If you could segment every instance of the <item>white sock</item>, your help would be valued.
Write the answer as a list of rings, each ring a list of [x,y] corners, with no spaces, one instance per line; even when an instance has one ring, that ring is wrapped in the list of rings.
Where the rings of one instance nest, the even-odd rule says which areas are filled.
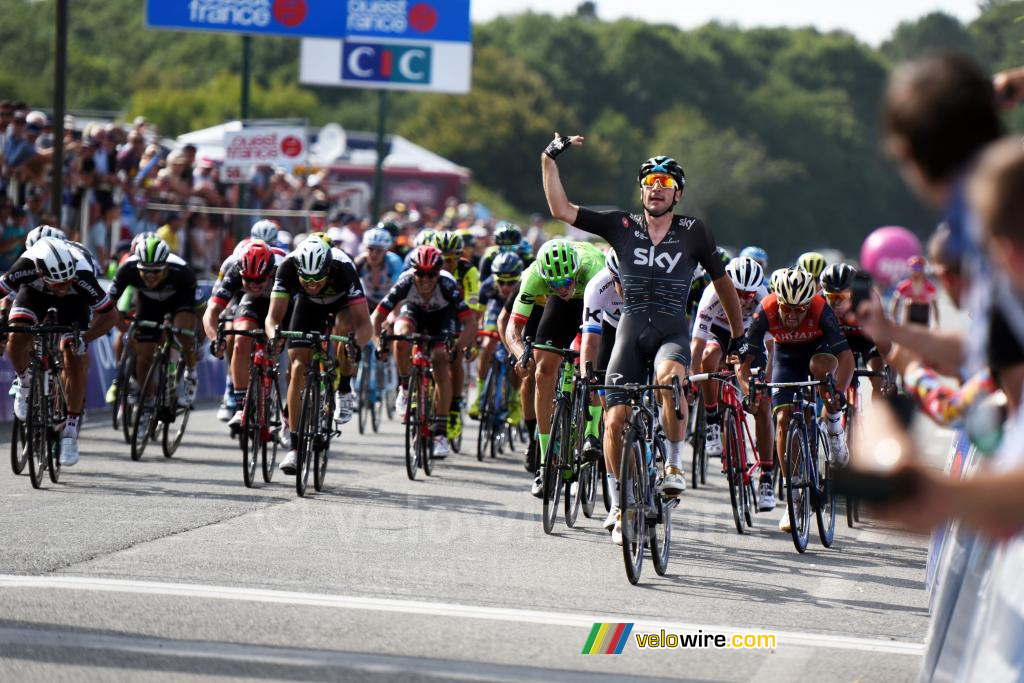
[[[612,508],[617,508],[619,505],[619,494],[615,477],[611,474],[606,474],[606,477],[611,499]]]
[[[682,470],[683,454],[683,441],[674,442],[672,441],[667,441],[668,448],[666,465]]]
[[[77,440],[79,426],[80,414],[74,414],[68,413],[63,434],[64,437],[69,437]]]
[[[826,424],[828,432],[833,435],[842,434],[843,430],[841,420],[841,414],[827,416]]]

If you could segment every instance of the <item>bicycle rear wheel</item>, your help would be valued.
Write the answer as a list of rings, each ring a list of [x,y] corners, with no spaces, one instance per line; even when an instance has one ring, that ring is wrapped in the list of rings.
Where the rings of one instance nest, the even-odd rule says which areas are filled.
[[[726,473],[735,528],[739,534],[744,534],[745,524],[743,505],[744,490],[743,479],[740,464],[740,447],[737,429],[737,418],[733,408],[725,406],[723,410],[722,420],[723,444],[724,448],[722,457],[726,465]]]
[[[818,444],[816,457],[818,481],[816,483],[817,492],[815,510],[816,521],[822,545],[827,548],[833,545],[835,533],[835,494],[832,488],[831,478],[832,474],[831,455],[825,430],[818,426],[817,432]]]
[[[694,425],[692,435],[692,446],[693,454],[691,476],[691,482],[694,489],[699,489],[699,485],[706,484],[706,471],[707,467],[706,442],[707,420],[705,407],[702,395],[698,395],[695,410]]]
[[[641,575],[644,556],[644,547],[647,540],[645,507],[644,502],[648,496],[643,480],[646,475],[646,467],[641,444],[637,443],[635,428],[631,426],[625,431],[618,483],[621,515],[621,528],[623,540],[622,549],[624,563],[628,580],[632,585],[638,583]]]
[[[12,425],[11,460],[12,471],[16,475],[21,475],[28,462],[29,454],[29,440],[27,436],[27,429],[26,425],[15,417]]]
[[[242,434],[241,443],[243,475],[243,480],[246,487],[250,488],[254,487],[257,466],[261,449],[266,447],[262,440],[263,428],[263,422],[261,418],[264,414],[261,377],[255,370],[250,376],[249,386],[246,393],[243,414],[244,429]]]
[[[299,446],[297,450],[296,491],[299,496],[306,496],[310,471],[313,464],[317,433],[319,426],[317,411],[320,404],[318,380],[315,376],[307,375],[306,382],[303,392],[300,415]]]
[[[60,425],[67,420],[67,407],[62,378],[54,373],[50,382],[47,420],[50,425]],[[55,426],[49,428],[48,459],[48,468],[49,477],[52,483],[58,483],[61,473],[60,455],[62,436],[62,431]]]
[[[671,539],[671,518],[672,510],[677,503],[673,501],[668,501],[656,493],[654,497],[658,516],[653,524],[648,523],[651,527],[648,533],[649,537],[649,548],[656,573],[662,577],[667,572]],[[654,438],[654,456],[656,462],[665,463],[663,439]]]
[[[30,389],[28,424],[29,450],[29,466],[31,485],[36,489],[40,488],[43,480],[43,476],[49,457],[49,431],[46,424],[46,405],[44,391],[44,381],[42,369],[37,367],[33,373]]]
[[[377,360],[372,361],[373,368],[371,394],[370,409],[371,425],[374,433],[378,433],[380,425],[382,409],[382,404],[384,403],[385,389],[384,384],[385,380],[383,368],[383,364]]]
[[[801,415],[791,420],[786,442],[787,473],[785,485],[787,498],[787,508],[790,520],[792,538],[797,551],[802,553],[806,550],[809,532],[811,495],[809,489],[809,456],[806,451],[802,419]]]

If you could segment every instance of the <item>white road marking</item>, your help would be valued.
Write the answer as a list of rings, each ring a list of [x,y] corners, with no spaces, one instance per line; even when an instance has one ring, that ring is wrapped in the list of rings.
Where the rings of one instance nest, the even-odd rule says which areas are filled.
[[[574,627],[590,629],[595,622],[619,621],[630,618],[626,615],[576,614],[386,598],[338,595],[194,584],[168,583],[87,577],[0,575],[0,589],[39,588],[168,596],[204,599],[212,599],[413,614]],[[872,639],[845,635],[792,632],[655,620],[649,619],[634,621],[634,633],[666,631],[673,634],[720,633],[730,635],[734,633],[776,635],[779,646],[827,647],[836,649],[918,656],[923,655],[923,642]]]

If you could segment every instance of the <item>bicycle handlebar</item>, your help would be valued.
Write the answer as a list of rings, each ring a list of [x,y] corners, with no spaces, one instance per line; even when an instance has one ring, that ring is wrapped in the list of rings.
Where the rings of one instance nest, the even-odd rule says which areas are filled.
[[[44,334],[51,333],[79,333],[80,331],[77,325],[47,325],[22,326],[8,325],[0,326],[0,333]]]
[[[354,339],[348,336],[311,332],[293,331],[279,330],[276,335],[277,338],[286,339],[304,339],[316,343],[328,341],[346,344],[353,343]]]
[[[651,390],[668,390],[672,391],[673,410],[677,419],[683,420],[684,415],[682,410],[681,393],[681,386],[678,376],[672,376],[672,383],[668,385],[660,384],[646,384],[636,383],[614,384],[598,384],[590,385],[587,389],[594,390],[617,391],[624,392],[628,394],[635,395]]]
[[[176,327],[165,322],[157,322],[146,320],[140,320],[136,319],[134,323],[136,327],[155,329],[161,329],[185,336],[195,336],[195,330]]]

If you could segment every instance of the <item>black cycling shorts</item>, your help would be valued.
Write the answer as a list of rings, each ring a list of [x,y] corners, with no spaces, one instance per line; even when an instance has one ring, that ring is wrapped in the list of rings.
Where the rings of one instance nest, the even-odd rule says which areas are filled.
[[[168,313],[173,317],[180,312],[186,312],[195,313],[196,305],[196,287],[178,290],[166,300],[157,300],[144,296],[140,291],[137,297],[138,304],[136,314],[136,319],[159,323],[163,323],[164,318]],[[161,332],[157,329],[149,328],[136,328],[136,340],[142,342],[155,342],[159,340]]]
[[[601,338],[599,346],[597,358],[594,367],[594,371],[602,373],[606,371],[611,357],[615,342],[617,329],[608,323],[607,320],[602,320],[602,327]]]
[[[536,331],[535,342],[553,346],[564,349],[569,348],[579,331],[583,317],[583,298],[564,300],[556,296],[550,295],[544,307],[542,315]]]
[[[674,329],[662,331],[653,321],[645,320],[640,316],[623,315],[620,321],[615,343],[606,373],[606,383],[613,384],[643,383],[647,381],[647,368],[651,360],[655,371],[663,361],[675,361],[688,370],[690,363],[690,333],[683,327],[684,319],[672,320]],[[610,390],[605,394],[608,407],[624,404],[628,399],[624,392]]]
[[[56,325],[77,325],[83,333],[88,327],[91,319],[91,310],[86,300],[77,294],[72,293],[65,296],[60,296],[25,285],[20,288],[16,296],[8,318],[10,322],[26,322],[33,325],[42,323],[49,308],[56,308]]]
[[[292,311],[287,329],[291,331],[316,332],[324,333],[333,329],[336,314],[347,306],[347,300],[343,298],[329,304],[316,303],[301,295],[292,298]],[[288,348],[310,348],[312,345],[310,341],[305,339],[291,339],[288,343]]]
[[[930,304],[915,302],[910,302],[907,307],[907,318],[908,322],[924,325],[928,325],[930,318],[931,308]]]
[[[453,306],[447,306],[441,309],[429,312],[406,301],[400,308],[398,318],[405,320],[413,325],[417,333],[432,335],[455,335],[457,327],[457,317]]]
[[[810,363],[813,356],[821,354],[835,356],[831,347],[823,338],[804,344],[776,344],[773,362],[772,383],[779,383],[808,381],[810,377]],[[802,390],[798,388],[773,388],[771,398],[773,411],[785,406],[795,404]]]
[[[850,349],[856,357],[865,365],[870,360],[874,358],[880,358],[881,355],[872,340],[860,335],[849,335],[847,339]]]
[[[240,298],[234,316],[234,320],[252,320],[261,324],[267,319],[270,305],[270,296],[253,296],[247,293]],[[285,319],[289,318],[286,313]]]

